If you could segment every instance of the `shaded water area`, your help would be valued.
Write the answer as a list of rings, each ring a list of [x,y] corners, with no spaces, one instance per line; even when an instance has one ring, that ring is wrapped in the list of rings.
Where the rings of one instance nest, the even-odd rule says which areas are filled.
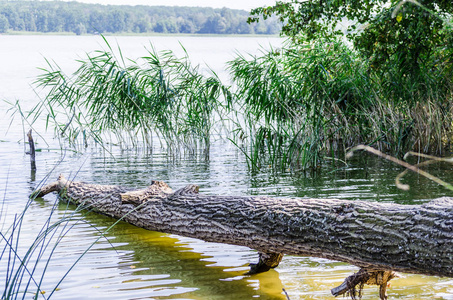
[[[30,128],[17,117],[12,122],[7,112],[9,106],[2,102],[0,112],[0,188],[1,202],[0,227],[2,234],[7,231],[15,215],[23,210],[31,191],[43,181],[54,181],[61,172],[68,178],[102,184],[115,184],[141,188],[150,184],[151,180],[164,180],[175,190],[189,184],[199,184],[201,193],[228,195],[265,195],[295,197],[342,198],[353,200],[382,201],[406,204],[421,204],[433,198],[451,194],[446,190],[422,177],[409,173],[403,180],[412,187],[408,192],[395,188],[394,179],[403,168],[360,152],[346,164],[329,160],[316,172],[296,173],[276,173],[271,170],[263,170],[258,173],[249,173],[244,155],[225,140],[218,138],[212,147],[208,160],[195,156],[184,156],[175,160],[157,147],[151,152],[134,149],[123,150],[114,146],[108,147],[109,153],[99,147],[92,147],[83,153],[60,150],[58,141],[52,138],[51,130],[46,133],[43,123],[34,129],[37,148],[44,149],[37,153],[37,173],[31,172],[29,158],[25,153],[24,132]],[[286,256],[279,267],[264,274],[245,276],[248,264],[257,260],[257,252],[247,248],[206,242],[194,239],[148,231],[120,222],[95,244],[63,281],[52,297],[59,299],[286,299],[282,287],[287,291],[290,299],[333,299],[329,291],[358,269],[347,264],[317,258]],[[38,101],[29,84],[39,72],[36,67],[45,65],[42,56],[56,61],[63,68],[74,68],[74,59],[85,52],[100,48],[103,42],[99,37],[17,36],[0,36],[0,100],[19,101],[25,110]],[[259,45],[278,45],[282,42],[279,38],[184,37],[120,37],[108,39],[118,42],[127,57],[135,58],[142,54],[140,50],[151,42],[159,49],[179,49],[178,40],[182,43],[196,63],[206,62],[215,70],[221,73],[225,62],[233,57],[235,50],[258,53]],[[113,219],[84,211],[76,212],[70,228],[54,253],[44,279],[42,300],[49,295],[51,289],[86,249],[100,237],[101,233],[114,223]],[[390,299],[453,299],[453,279],[405,274],[403,278],[392,280],[389,292]],[[50,215],[56,199],[54,194],[31,203],[24,220],[18,252],[24,253]],[[451,165],[434,165],[427,170],[449,182],[453,182]],[[73,206],[58,204],[51,219],[56,220],[77,209]],[[377,299],[377,287],[366,287],[363,299]],[[0,261],[0,290],[5,276],[6,261]],[[44,135],[47,145],[38,134]]]

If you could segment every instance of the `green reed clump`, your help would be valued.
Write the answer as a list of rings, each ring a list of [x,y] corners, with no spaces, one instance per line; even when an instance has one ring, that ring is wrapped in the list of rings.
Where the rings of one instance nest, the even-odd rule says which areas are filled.
[[[241,141],[250,164],[254,167],[269,165],[276,167],[303,169],[316,166],[325,154],[361,143],[369,144],[398,155],[409,150],[432,151],[441,152],[449,142],[452,134],[451,121],[453,114],[451,107],[452,96],[451,63],[445,54],[440,53],[437,58],[423,64],[420,74],[410,75],[398,68],[376,71],[354,51],[339,41],[320,40],[311,44],[301,44],[287,43],[282,50],[271,50],[259,57],[239,56],[229,63],[229,69],[237,87],[236,94],[237,104],[243,112],[243,121],[238,123],[233,140],[238,146]]]
[[[290,167],[299,168],[314,167],[321,161],[321,153],[326,143],[334,140],[338,142],[342,131],[355,132],[359,122],[364,122],[361,115],[362,107],[369,105],[368,101],[372,96],[368,87],[370,83],[364,73],[365,69],[356,61],[352,59],[351,51],[341,43],[329,43],[319,42],[312,45],[287,44],[282,50],[272,50],[259,57],[247,58],[241,55],[229,63],[229,68],[237,88],[236,95],[244,113],[244,120],[237,131],[248,138],[248,144],[253,166],[267,164],[285,168]]]
[[[64,136],[73,142],[83,141],[86,146],[90,139],[100,143],[106,140],[115,141],[123,145],[153,144],[153,136],[158,136],[161,143],[174,153],[184,148],[192,153],[199,148],[209,151],[211,133],[228,112],[234,126],[230,140],[243,151],[250,166],[255,169],[268,165],[277,168],[305,169],[318,166],[326,154],[345,149],[357,144],[367,144],[398,156],[410,150],[443,153],[451,140],[453,69],[451,60],[453,48],[447,45],[418,64],[419,71],[414,73],[414,68],[405,69],[398,63],[376,68],[343,42],[321,39],[309,44],[287,42],[281,50],[272,49],[257,56],[240,55],[227,65],[236,88],[234,98],[230,93],[230,88],[223,85],[214,73],[209,77],[202,75],[198,67],[192,67],[187,54],[179,59],[170,51],[157,52],[152,48],[145,56],[135,60],[125,60],[119,48],[119,59],[107,43],[109,51],[95,51],[79,61],[79,69],[69,76],[55,64],[48,62],[49,67],[35,82],[46,91],[47,96],[31,113],[36,117],[46,113],[48,123],[52,121],[59,136]],[[398,61],[398,57],[392,57],[392,61]]]
[[[142,141],[148,146],[152,145],[152,137],[156,134],[171,152],[183,149],[194,151],[199,147],[209,149],[210,135],[215,123],[214,115],[224,109],[224,104],[219,100],[221,95],[227,91],[214,72],[210,77],[203,76],[198,67],[192,66],[187,55],[179,59],[170,51],[163,51],[159,53],[153,48],[148,51],[147,55],[136,60],[125,60],[119,48],[120,60],[116,57],[111,47],[107,44],[110,48],[106,51],[97,51],[87,54],[87,58],[79,60],[79,69],[71,75],[65,74],[57,65],[49,63],[49,69],[43,69],[43,74],[39,76],[36,82],[37,86],[46,89],[47,95],[45,99],[34,111],[38,115],[47,110],[47,119],[55,122],[58,133],[67,137],[71,141],[75,141],[82,135],[84,142],[91,138],[98,142],[114,137],[118,143],[135,144]]]

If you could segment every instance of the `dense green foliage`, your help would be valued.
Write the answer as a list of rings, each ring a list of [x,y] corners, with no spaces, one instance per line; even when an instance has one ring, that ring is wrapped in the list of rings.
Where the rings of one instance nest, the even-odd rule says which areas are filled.
[[[281,26],[276,19],[270,20],[263,23],[252,25],[247,24],[248,12],[240,10],[191,7],[134,6],[127,6],[84,4],[75,2],[53,1],[0,1],[0,33],[10,30],[15,31],[40,32],[72,32],[77,34],[90,33],[189,33],[212,34],[275,34],[279,32]]]
[[[391,70],[392,81],[369,69],[369,63],[361,59],[360,55],[339,41],[319,40],[310,44],[290,43],[280,50],[271,52],[259,57],[239,57],[230,63],[230,70],[237,86],[237,100],[245,114],[245,122],[238,128],[235,143],[244,142],[245,152],[253,166],[258,167],[265,165],[298,169],[318,165],[329,151],[343,150],[354,145],[365,143],[394,154],[401,154],[409,150],[426,152],[443,153],[453,138],[453,78],[452,65],[437,65],[421,71],[416,84],[400,74],[398,68]],[[403,101],[401,97],[411,95],[409,101]]]
[[[282,33],[290,37],[291,41],[281,52],[247,60],[241,56],[229,66],[239,87],[238,97],[244,97],[249,124],[243,128],[249,131],[250,159],[256,165],[267,163],[282,166],[292,165],[299,166],[316,165],[320,153],[346,148],[359,143],[366,143],[395,154],[401,154],[408,150],[441,153],[448,149],[453,137],[452,127],[453,87],[453,34],[451,19],[453,5],[452,1],[371,1],[367,0],[351,1],[293,1],[286,2],[278,1],[275,6],[255,9],[252,14],[268,17],[276,13],[284,24]],[[344,35],[352,42],[351,46],[345,46]],[[350,25],[346,30],[340,30],[340,23]],[[249,22],[258,21],[252,17]],[[277,114],[269,115],[270,110]]]
[[[362,24],[368,24],[381,23],[383,18],[387,20],[394,18],[399,24],[402,20],[418,19],[413,21],[422,27],[417,30],[432,30],[427,32],[437,32],[442,26],[442,18],[453,13],[453,2],[446,0],[373,0],[323,0],[305,1],[292,0],[288,1],[277,1],[274,6],[256,8],[252,10],[249,22],[257,22],[261,20],[261,16],[267,19],[275,14],[284,25],[281,30],[284,35],[295,38],[302,34],[305,39],[312,40],[322,36],[326,38],[341,35],[346,35],[354,37],[361,33],[356,29]],[[391,33],[382,31],[381,33],[389,37]],[[394,31],[401,30],[401,28],[386,28]],[[424,24],[428,20],[435,22],[432,24]],[[407,28],[407,21],[402,24],[403,28]],[[345,24],[345,20],[352,21]],[[390,10],[391,14],[387,15]]]
[[[396,67],[407,76],[417,77],[423,67],[428,65],[435,61],[439,62],[444,61],[452,54],[453,47],[452,30],[447,22],[440,18],[438,14],[453,14],[453,2],[439,1],[423,1],[423,7],[412,3],[384,9],[377,17],[370,21],[370,25],[365,28],[362,33],[354,37],[354,45],[366,59],[369,59],[373,69],[386,73],[388,68]],[[446,50],[450,53],[441,53]],[[438,10],[434,12],[437,6]]]
[[[389,65],[397,64],[409,75],[413,75],[419,72],[419,66],[432,57],[439,48],[453,48],[452,29],[446,21],[453,13],[453,2],[442,0],[426,0],[412,1],[390,0],[324,0],[304,1],[292,0],[283,2],[279,1],[273,6],[259,8],[252,10],[252,17],[248,20],[251,23],[260,21],[262,17],[266,18],[277,15],[284,24],[282,30],[283,34],[299,41],[310,41],[322,38],[333,38],[345,36],[353,42],[355,47],[365,58],[370,60],[373,68],[384,69]]]

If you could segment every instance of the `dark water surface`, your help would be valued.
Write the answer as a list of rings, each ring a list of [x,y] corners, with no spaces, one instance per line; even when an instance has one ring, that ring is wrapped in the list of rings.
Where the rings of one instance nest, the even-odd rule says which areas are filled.
[[[256,252],[244,247],[208,243],[194,239],[148,231],[123,223],[116,224],[103,238],[101,234],[115,222],[110,218],[85,211],[77,212],[75,207],[59,203],[54,210],[56,195],[49,195],[32,202],[24,218],[18,250],[19,254],[24,255],[51,214],[53,223],[72,213],[76,213],[68,225],[58,230],[65,234],[52,256],[44,278],[41,299],[45,299],[64,274],[88,247],[96,242],[64,280],[51,298],[58,299],[286,299],[282,287],[287,291],[290,299],[333,299],[329,290],[342,283],[345,278],[358,269],[352,266],[323,259],[287,256],[277,269],[254,276],[244,276],[248,264],[257,260]],[[408,174],[403,181],[412,187],[406,192],[395,188],[394,178],[403,169],[390,163],[366,154],[358,154],[346,165],[340,162],[324,165],[317,172],[277,174],[265,170],[257,174],[250,173],[242,154],[220,138],[212,148],[209,161],[192,155],[174,161],[158,148],[151,153],[135,149],[122,150],[115,147],[109,148],[110,154],[99,148],[91,148],[85,153],[55,150],[60,147],[50,132],[46,133],[42,122],[34,127],[37,146],[46,150],[37,153],[37,173],[30,172],[29,156],[25,155],[24,133],[30,127],[17,116],[12,122],[7,112],[9,106],[2,101],[0,112],[0,186],[1,204],[0,227],[2,234],[8,235],[15,215],[21,212],[27,203],[29,193],[41,183],[54,181],[62,172],[67,178],[103,184],[116,184],[142,188],[154,180],[164,180],[174,189],[190,184],[199,184],[201,193],[228,195],[272,195],[276,196],[336,198],[416,204],[423,203],[428,199],[452,194],[419,175]],[[11,101],[19,100],[26,111],[39,100],[29,85],[38,72],[35,67],[44,66],[43,56],[56,60],[64,68],[74,68],[74,57],[101,47],[101,37],[17,36],[0,36],[0,99]],[[204,62],[221,72],[224,62],[234,56],[234,49],[257,53],[260,44],[280,45],[280,39],[196,37],[120,37],[111,39],[118,42],[128,57],[136,58],[150,41],[162,49],[178,49],[178,38],[198,64]],[[453,299],[453,279],[404,274],[403,278],[392,280],[388,299]],[[448,182],[453,182],[452,169],[450,165],[434,165],[428,170]],[[0,287],[1,291],[8,266],[4,257],[0,262]],[[363,299],[377,299],[378,292],[376,286],[365,289]],[[47,266],[40,264],[36,273]],[[2,239],[0,249],[6,244]],[[32,299],[31,293],[24,298]],[[52,252],[46,251],[44,258]]]

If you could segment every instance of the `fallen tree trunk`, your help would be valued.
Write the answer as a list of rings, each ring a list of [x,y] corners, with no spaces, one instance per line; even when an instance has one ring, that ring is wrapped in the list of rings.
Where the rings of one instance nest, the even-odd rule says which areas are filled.
[[[264,253],[273,260],[268,266],[274,267],[281,261],[281,254],[309,256],[325,258],[349,263],[368,270],[383,270],[453,277],[453,198],[439,198],[422,205],[405,205],[331,199],[297,199],[237,196],[213,196],[198,194],[198,186],[190,185],[174,192],[164,182],[154,181],[148,188],[141,190],[132,190],[119,186],[109,186],[67,181],[64,177],[60,176],[59,180],[42,188],[36,195],[41,196],[56,190],[62,196],[77,204],[81,204],[100,213],[116,218],[121,218],[128,223],[151,230],[201,239],[206,241],[246,246]]]

